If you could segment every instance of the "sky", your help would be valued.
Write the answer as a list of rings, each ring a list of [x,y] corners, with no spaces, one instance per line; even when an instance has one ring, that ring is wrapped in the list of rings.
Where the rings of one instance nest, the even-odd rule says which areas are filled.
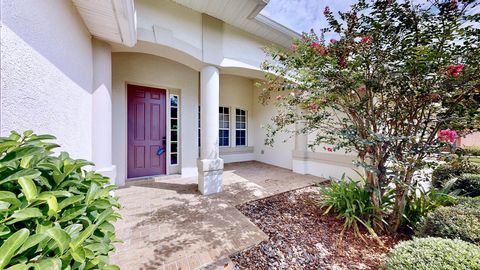
[[[323,14],[325,7],[329,6],[331,10],[335,13],[339,11],[345,11],[349,10],[350,5],[356,2],[356,0],[270,0],[267,6],[260,13],[300,33],[303,32],[307,32],[311,29],[317,30],[328,25]]]
[[[307,32],[312,28],[318,32],[319,29],[328,26],[323,12],[326,6],[329,6],[330,10],[335,14],[339,11],[348,11],[353,3],[357,3],[357,0],[270,0],[267,6],[260,13],[284,25],[299,33]],[[471,9],[469,13],[472,14],[480,11],[480,4],[475,8]],[[418,4],[424,4],[429,2],[425,0],[413,0],[413,3]]]

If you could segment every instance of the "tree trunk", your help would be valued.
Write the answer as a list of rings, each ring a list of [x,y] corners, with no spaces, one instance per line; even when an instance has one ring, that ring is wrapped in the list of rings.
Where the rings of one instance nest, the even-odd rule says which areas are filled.
[[[382,221],[383,215],[381,207],[381,190],[379,180],[381,177],[377,173],[367,170],[365,171],[366,177],[366,182],[368,190],[370,194],[370,199],[375,208],[374,211],[374,215],[375,217],[373,221],[373,228],[377,234],[382,234],[385,230],[384,225]],[[373,157],[368,157],[369,165],[376,168],[378,167],[378,161]]]
[[[389,219],[389,231],[392,233],[397,232],[400,227],[402,223],[403,217],[404,212],[407,201],[406,202],[409,187],[413,176],[413,169],[407,169],[405,176],[401,184],[396,183],[396,191],[395,202],[392,213]]]

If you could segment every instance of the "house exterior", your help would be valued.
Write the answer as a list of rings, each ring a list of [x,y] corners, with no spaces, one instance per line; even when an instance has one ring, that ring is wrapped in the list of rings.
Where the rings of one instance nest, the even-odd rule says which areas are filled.
[[[280,135],[273,147],[264,146],[265,132],[262,128],[277,111],[273,105],[262,105],[257,101],[261,90],[256,83],[264,78],[259,67],[265,58],[264,46],[288,47],[299,34],[260,14],[261,10],[268,4],[267,0],[66,0],[1,0],[1,107],[0,114],[1,136],[7,136],[10,131],[31,129],[38,133],[54,133],[63,149],[74,157],[91,160],[96,164],[94,169],[110,177],[112,182],[120,186],[140,178],[165,175],[180,175],[184,177],[198,177],[200,191],[205,195],[221,191],[221,183],[224,163],[254,160],[290,169],[298,173],[338,177],[352,168],[352,156],[341,153],[330,153],[319,149],[315,152],[307,149],[308,135]]]

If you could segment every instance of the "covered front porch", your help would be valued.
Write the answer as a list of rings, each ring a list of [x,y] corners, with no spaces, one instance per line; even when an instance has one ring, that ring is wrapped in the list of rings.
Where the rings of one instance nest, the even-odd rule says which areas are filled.
[[[116,246],[117,250],[111,261],[124,269],[194,269],[210,264],[265,240],[267,236],[246,217],[235,208],[239,204],[321,182],[326,179],[309,175],[303,175],[281,168],[254,161],[237,163],[225,164],[223,180],[224,184],[224,192],[208,196],[202,196],[197,190],[197,177],[182,178],[173,176],[127,183],[126,187],[119,189],[116,193],[123,207],[120,212],[123,217],[116,225],[118,237],[125,242]]]

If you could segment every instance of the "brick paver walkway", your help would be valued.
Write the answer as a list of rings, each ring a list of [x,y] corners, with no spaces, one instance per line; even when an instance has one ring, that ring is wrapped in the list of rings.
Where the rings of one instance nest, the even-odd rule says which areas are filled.
[[[307,175],[299,175],[288,170],[257,162],[244,162],[225,165],[224,180],[224,192],[209,196],[202,196],[197,190],[197,178],[168,177],[154,180],[131,182],[127,186],[116,191],[122,206],[120,212],[123,218],[115,224],[117,235],[124,243],[117,245],[117,251],[112,257],[112,263],[118,264],[123,269],[180,269],[185,270],[202,268],[211,269],[233,269],[227,256],[257,244],[268,237],[234,207],[239,204],[320,182],[324,179]]]

